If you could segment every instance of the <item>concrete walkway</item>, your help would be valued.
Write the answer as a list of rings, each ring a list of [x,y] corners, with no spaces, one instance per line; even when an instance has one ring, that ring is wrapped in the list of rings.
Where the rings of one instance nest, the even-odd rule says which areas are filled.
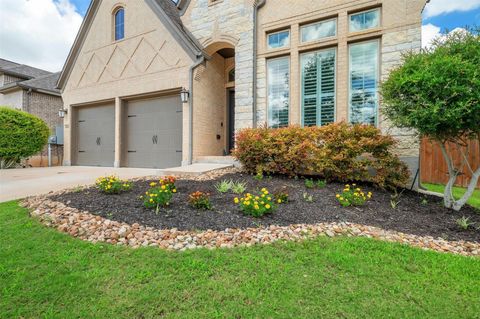
[[[211,164],[194,164],[189,166],[163,170],[155,169],[129,168],[116,168],[94,167],[70,166],[43,168],[12,169],[4,170],[0,170],[0,202],[23,198],[29,196],[45,194],[54,191],[81,186],[90,185],[94,184],[97,177],[113,174],[123,179],[127,179],[159,175],[200,175],[209,171],[228,167],[231,165]]]

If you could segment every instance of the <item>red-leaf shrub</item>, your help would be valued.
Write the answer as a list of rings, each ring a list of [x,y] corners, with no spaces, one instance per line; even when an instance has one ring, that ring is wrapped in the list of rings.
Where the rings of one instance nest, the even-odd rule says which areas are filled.
[[[395,155],[391,153],[391,149],[395,142],[391,136],[382,135],[379,129],[372,126],[360,125],[351,125],[344,123],[337,123],[319,127],[304,127],[292,126],[284,128],[272,129],[264,127],[255,129],[242,129],[237,136],[237,145],[232,155],[241,162],[246,170],[252,173],[279,174],[292,176],[301,175],[319,175],[329,180],[345,181],[370,181],[382,187],[391,187],[404,186],[408,181],[409,173],[406,165]]]

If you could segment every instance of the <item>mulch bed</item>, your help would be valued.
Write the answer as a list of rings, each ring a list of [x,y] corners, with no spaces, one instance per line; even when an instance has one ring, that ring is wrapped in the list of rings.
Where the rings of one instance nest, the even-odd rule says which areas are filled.
[[[329,183],[325,188],[306,189],[303,179],[290,179],[282,177],[267,177],[260,181],[247,174],[233,173],[211,180],[179,180],[176,184],[178,192],[174,197],[170,207],[157,214],[152,210],[144,208],[139,196],[148,190],[150,181],[135,181],[131,191],[117,195],[105,195],[93,187],[78,191],[54,195],[50,199],[111,220],[132,224],[136,223],[147,226],[163,229],[175,228],[179,230],[224,230],[228,228],[242,228],[274,225],[285,226],[292,224],[312,224],[326,222],[349,222],[380,227],[387,230],[393,230],[416,235],[439,237],[449,240],[457,240],[480,241],[480,229],[461,230],[455,221],[464,216],[469,218],[476,226],[480,226],[480,213],[470,206],[465,206],[459,213],[443,208],[441,198],[425,195],[410,191],[403,191],[398,208],[394,209],[390,206],[390,193],[365,184],[359,186],[366,192],[371,191],[374,197],[362,207],[341,207],[334,196],[343,190],[345,184]],[[216,191],[214,185],[223,179],[246,182],[248,186],[247,191],[253,194],[265,186],[272,193],[284,187],[288,189],[289,203],[280,205],[274,213],[260,218],[245,216],[233,202],[236,194],[221,194]],[[210,192],[213,211],[201,211],[191,208],[188,204],[188,195],[196,191]],[[303,197],[304,192],[312,195],[315,202],[306,202]]]

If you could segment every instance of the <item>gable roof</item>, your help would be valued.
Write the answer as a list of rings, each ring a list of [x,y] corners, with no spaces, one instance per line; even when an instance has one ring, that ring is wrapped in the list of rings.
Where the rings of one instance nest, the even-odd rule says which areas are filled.
[[[194,60],[199,56],[204,55],[202,47],[185,27],[180,19],[179,10],[172,0],[144,0],[177,41]],[[101,0],[92,0],[86,14],[63,68],[61,72],[56,86],[62,90],[69,76],[82,47],[91,25],[100,6]]]
[[[27,65],[15,63],[15,62],[0,58],[0,72],[11,75],[21,78],[26,79],[30,79],[38,77],[52,74],[51,72],[44,70],[32,67]]]

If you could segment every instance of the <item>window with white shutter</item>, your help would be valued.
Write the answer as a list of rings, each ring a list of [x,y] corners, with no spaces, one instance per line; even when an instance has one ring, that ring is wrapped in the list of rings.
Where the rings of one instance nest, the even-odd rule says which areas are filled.
[[[316,52],[303,54],[301,58],[302,76],[302,126],[320,126],[335,122],[335,96],[336,52],[335,48]]]
[[[372,41],[353,44],[349,46],[349,117],[351,123],[358,123],[375,125],[377,121],[378,97],[379,60],[379,40]]]
[[[281,58],[271,59],[267,61],[267,67],[268,75],[267,73],[268,89],[268,122],[269,126],[275,128],[288,126],[289,122],[289,107],[290,101],[289,97],[290,93],[289,90],[290,64],[289,57],[283,57]]]

